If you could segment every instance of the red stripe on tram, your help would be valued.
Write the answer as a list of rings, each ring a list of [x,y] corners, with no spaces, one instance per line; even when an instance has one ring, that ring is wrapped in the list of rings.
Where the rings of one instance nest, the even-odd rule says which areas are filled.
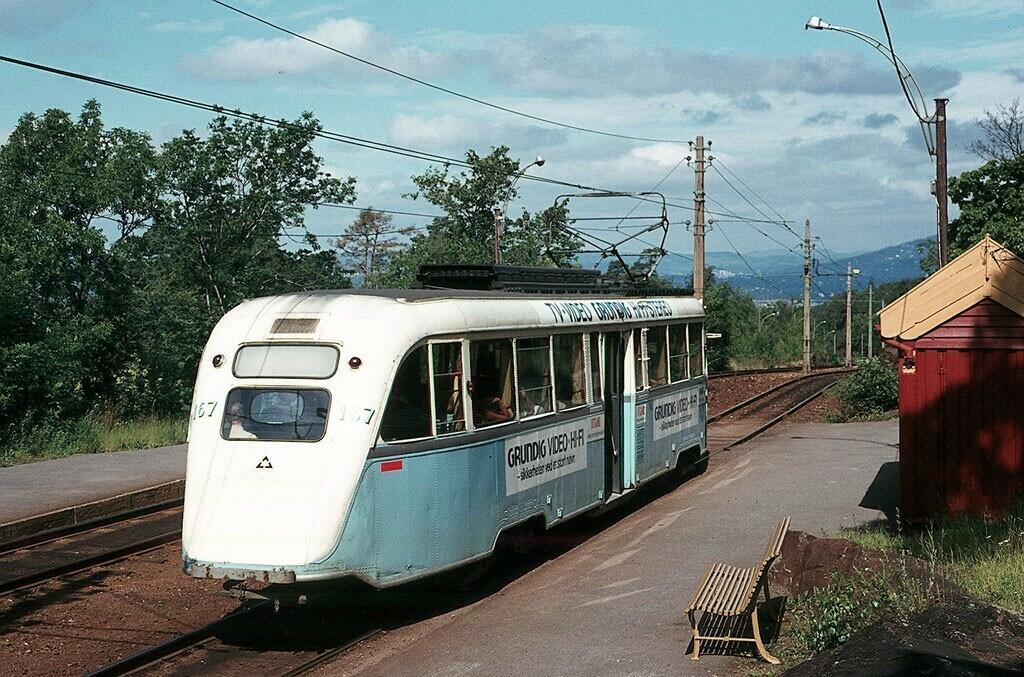
[[[380,472],[387,472],[401,470],[404,468],[403,460],[394,460],[380,463]]]

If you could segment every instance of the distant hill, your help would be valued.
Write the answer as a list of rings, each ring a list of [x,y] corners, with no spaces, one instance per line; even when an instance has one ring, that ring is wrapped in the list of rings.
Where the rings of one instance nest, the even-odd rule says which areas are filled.
[[[797,298],[802,296],[802,253],[777,249],[744,253],[742,260],[735,252],[707,252],[706,257],[707,265],[713,268],[717,277],[750,292],[757,300],[769,300],[783,298]],[[919,239],[880,249],[852,254],[832,253],[831,259],[821,247],[815,249],[818,271],[812,291],[813,298],[820,300],[845,289],[845,278],[834,274],[845,273],[848,262],[861,271],[859,281],[855,280],[855,286],[860,287],[872,281],[878,284],[911,278],[923,278],[918,247],[925,239]],[[658,267],[659,274],[688,284],[692,273],[692,264],[687,260],[674,256],[667,256]]]

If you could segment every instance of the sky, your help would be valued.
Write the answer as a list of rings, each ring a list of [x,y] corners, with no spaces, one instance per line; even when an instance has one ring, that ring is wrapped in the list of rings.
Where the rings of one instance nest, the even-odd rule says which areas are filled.
[[[759,214],[723,181],[723,173],[765,213],[783,215],[799,232],[806,218],[832,253],[864,251],[934,234],[934,200],[928,191],[935,168],[891,66],[867,45],[841,33],[803,30],[809,16],[885,38],[874,1],[866,0],[656,0],[553,3],[549,0],[400,2],[392,1],[234,0],[241,8],[341,49],[448,88],[528,113],[571,124],[666,142],[631,141],[587,134],[507,114],[408,82],[284,35],[206,0],[0,0],[0,54],[280,118],[312,110],[326,129],[453,157],[503,144],[525,164],[541,154],[547,162],[535,174],[623,192],[649,190],[667,175],[660,189],[681,205],[691,204],[694,174],[685,162],[669,173],[689,152],[686,142],[701,134],[712,142],[713,169],[707,173],[708,209],[760,218]],[[1024,0],[885,0],[895,45],[929,98],[948,97],[950,175],[980,164],[967,148],[985,111],[1024,94]],[[0,63],[0,140],[5,139],[23,113],[54,108],[77,111],[89,97],[101,102],[106,125],[145,130],[160,144],[186,128],[203,130],[211,116],[206,113]],[[322,140],[316,145],[331,173],[357,177],[358,205],[431,212],[430,205],[403,197],[415,188],[409,178],[430,164]],[[798,244],[798,237],[780,227],[721,221],[707,235],[710,250],[764,251]],[[524,180],[509,211],[544,209],[565,189]],[[636,204],[627,198],[575,199],[572,212],[585,216],[622,216]],[[323,209],[308,215],[313,232],[339,233],[355,214]],[[667,245],[675,252],[692,253],[692,235],[684,225],[673,225]],[[693,218],[687,209],[670,208],[673,222]],[[423,225],[423,218],[396,217],[396,225]],[[728,172],[740,178],[771,207],[752,197]],[[644,204],[633,215],[657,215],[658,207]]]

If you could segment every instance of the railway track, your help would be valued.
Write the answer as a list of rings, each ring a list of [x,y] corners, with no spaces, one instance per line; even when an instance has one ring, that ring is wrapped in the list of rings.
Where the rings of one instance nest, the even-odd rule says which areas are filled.
[[[56,579],[153,550],[180,539],[182,501],[172,501],[167,503],[76,526],[0,545],[0,594],[10,594]]]
[[[295,677],[306,674],[323,664],[338,657],[383,632],[380,628],[353,627],[332,629],[330,638],[319,637],[320,646],[305,648],[311,638],[286,635],[289,627],[299,634],[308,633],[309,619],[294,625],[279,617],[269,618],[274,612],[269,602],[258,602],[241,608],[206,625],[171,638],[88,673],[89,677],[108,677],[143,674],[176,675],[192,675],[201,672],[218,672],[244,674],[279,675],[283,677]]]
[[[814,373],[787,380],[771,387],[708,418],[708,443],[712,453],[726,450],[748,441],[772,427],[827,392],[849,371],[845,369],[820,373]]]

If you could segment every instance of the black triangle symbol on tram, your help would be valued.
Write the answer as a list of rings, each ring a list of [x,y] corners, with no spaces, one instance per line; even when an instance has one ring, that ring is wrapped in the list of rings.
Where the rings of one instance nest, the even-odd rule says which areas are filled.
[[[256,467],[258,469],[272,469],[272,465],[270,461],[268,456],[264,456],[263,458]]]

